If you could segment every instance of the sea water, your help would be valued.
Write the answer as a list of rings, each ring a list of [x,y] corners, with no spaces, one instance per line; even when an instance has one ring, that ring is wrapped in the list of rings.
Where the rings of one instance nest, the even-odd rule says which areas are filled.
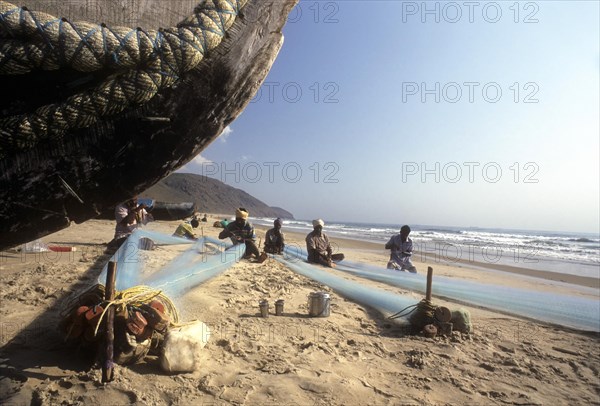
[[[460,262],[467,265],[480,266],[503,265],[596,278],[600,278],[600,238],[599,234],[587,233],[520,230],[512,229],[411,225],[411,237],[414,247],[414,257],[430,263],[452,264]],[[380,243],[384,245],[392,235],[399,233],[401,224],[387,224],[340,222],[327,222],[324,231],[330,236]],[[306,233],[312,232],[312,222],[304,220],[283,220],[283,231]],[[255,225],[272,226],[274,218],[250,218]],[[343,252],[343,247],[338,248]]]

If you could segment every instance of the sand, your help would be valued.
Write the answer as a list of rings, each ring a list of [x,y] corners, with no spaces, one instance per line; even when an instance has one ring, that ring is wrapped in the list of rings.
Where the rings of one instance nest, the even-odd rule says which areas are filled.
[[[270,258],[263,265],[242,261],[219,276],[191,290],[177,300],[184,320],[198,319],[207,323],[214,333],[203,351],[201,371],[170,376],[161,371],[155,358],[149,357],[142,363],[126,367],[117,366],[115,381],[107,385],[100,384],[101,373],[83,354],[65,344],[56,328],[61,305],[69,294],[93,283],[109,257],[104,254],[105,243],[112,239],[113,225],[110,221],[91,220],[42,239],[46,242],[77,246],[77,252],[65,254],[24,254],[4,251],[0,264],[0,404],[17,405],[129,405],[162,405],[241,404],[254,405],[523,404],[600,404],[600,371],[599,336],[470,307],[475,332],[431,339],[408,335],[406,329],[390,322],[377,312],[347,300],[326,287],[296,274]],[[572,280],[568,275],[534,275],[523,269],[473,269],[463,264],[445,265],[432,258],[417,258],[416,265],[420,273],[431,265],[436,275],[597,298],[597,281]],[[381,265],[387,263],[387,255],[381,246],[352,240],[334,239],[349,259]],[[329,318],[307,318],[306,296],[312,291],[328,291],[332,296],[332,310]],[[285,317],[258,318],[258,300],[285,300]],[[150,229],[171,233],[178,222],[155,222]],[[406,294],[402,289],[362,280],[365,285]],[[210,217],[203,234],[216,236],[219,230],[209,227],[217,217]],[[288,233],[289,242],[303,245],[303,235]],[[465,307],[434,298],[435,302],[452,308]],[[156,256],[167,255],[168,250],[156,250]],[[417,303],[421,294],[412,293]],[[340,276],[357,279],[337,271]]]

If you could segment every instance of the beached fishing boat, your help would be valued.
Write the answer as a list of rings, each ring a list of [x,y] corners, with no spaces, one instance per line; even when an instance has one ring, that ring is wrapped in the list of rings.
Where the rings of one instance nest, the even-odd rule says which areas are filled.
[[[0,249],[30,241],[68,226],[71,221],[80,223],[146,189],[193,158],[222,133],[223,129],[238,116],[256,93],[266,76],[283,42],[281,30],[296,0],[253,0],[163,1],[159,0],[121,1],[52,2],[33,0],[16,5],[0,1],[0,191]]]
[[[155,201],[154,199],[142,198],[138,198],[138,203],[142,203],[147,206],[146,210],[151,214],[154,220],[161,220],[168,221],[185,219],[193,216],[195,212],[196,206],[193,202],[183,202],[175,203]],[[103,219],[114,220],[115,216],[115,212],[114,208],[109,208],[101,213],[97,218]]]

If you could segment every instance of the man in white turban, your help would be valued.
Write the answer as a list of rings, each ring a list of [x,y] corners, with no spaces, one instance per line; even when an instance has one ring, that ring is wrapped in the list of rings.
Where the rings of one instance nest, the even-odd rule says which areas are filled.
[[[334,261],[339,261],[343,260],[344,256],[343,254],[332,254],[332,248],[329,239],[325,233],[323,233],[324,221],[321,219],[317,219],[312,222],[314,230],[306,236],[306,240],[308,256],[307,261],[313,263],[318,263],[330,267],[335,267]]]

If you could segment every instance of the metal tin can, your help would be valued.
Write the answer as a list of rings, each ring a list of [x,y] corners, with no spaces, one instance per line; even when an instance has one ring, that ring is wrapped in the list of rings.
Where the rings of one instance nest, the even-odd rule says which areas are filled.
[[[311,292],[308,297],[308,312],[310,316],[315,317],[329,317],[330,313],[330,295],[325,292]]]
[[[261,316],[265,318],[269,316],[269,304],[267,300],[261,300],[259,303],[259,305]]]
[[[278,316],[282,316],[283,314],[284,304],[284,300],[282,299],[280,299],[275,302],[275,315]]]

